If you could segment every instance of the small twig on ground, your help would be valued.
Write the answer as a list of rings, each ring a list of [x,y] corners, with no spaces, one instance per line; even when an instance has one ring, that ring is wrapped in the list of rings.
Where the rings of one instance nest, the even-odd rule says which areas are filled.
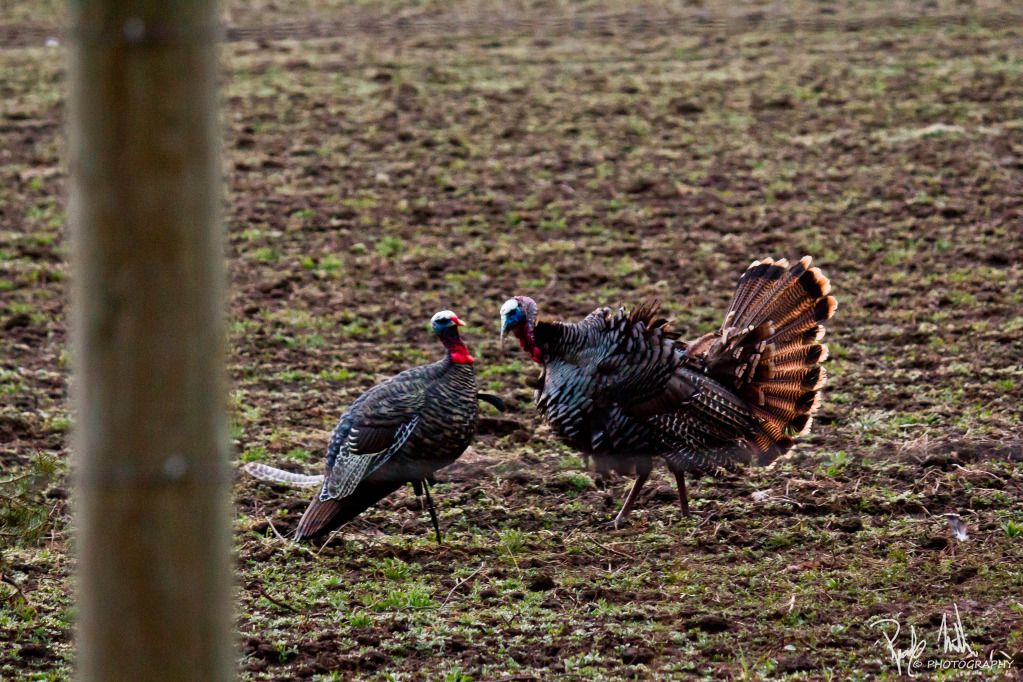
[[[962,466],[958,464],[953,464],[954,467],[967,474],[978,474],[983,476],[987,476],[998,481],[1004,485],[1006,481],[1000,477],[991,472],[980,469],[973,469]]]
[[[759,502],[780,501],[789,503],[801,509],[804,505],[798,501],[786,495],[775,496],[769,494],[755,501]]]
[[[269,516],[265,516],[266,520],[270,529],[272,530],[276,537],[283,541],[288,542],[288,541],[276,528]]]
[[[303,613],[296,608],[269,595],[265,590],[261,584],[259,590],[259,595],[276,605],[297,614]]]
[[[339,533],[341,529],[338,529],[328,534],[326,539],[313,554],[318,558],[320,553],[324,550],[329,543],[334,539],[335,535]]]
[[[718,515],[712,512],[706,515],[703,519],[696,524],[696,528],[699,528],[708,524]]]
[[[473,578],[485,567],[485,561],[474,571],[463,579],[459,580],[451,589],[441,604],[442,607],[448,602],[458,588],[469,582]]]
[[[23,601],[27,604],[30,604],[29,600],[20,587],[14,580],[5,575],[0,574],[0,582],[11,586],[15,591],[4,599],[4,603],[10,602],[15,596],[20,596]]]
[[[603,549],[614,553],[626,558],[633,559],[634,555],[618,550],[612,547],[607,546],[591,538],[590,541],[594,544]]]
[[[308,548],[295,542],[290,541],[279,532],[276,528],[269,516],[265,517],[269,527],[273,532],[277,538],[293,546],[302,552],[307,554],[316,561],[321,561],[321,560],[317,552],[314,552]]]

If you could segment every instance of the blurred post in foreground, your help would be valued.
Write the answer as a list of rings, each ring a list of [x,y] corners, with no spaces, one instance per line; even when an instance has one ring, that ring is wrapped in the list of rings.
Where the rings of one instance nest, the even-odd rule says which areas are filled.
[[[74,409],[76,420],[78,675],[81,680],[228,680],[232,676],[227,447],[223,390],[223,282],[217,99],[217,3],[204,0],[71,0],[69,149],[71,182],[70,215],[73,244]]]

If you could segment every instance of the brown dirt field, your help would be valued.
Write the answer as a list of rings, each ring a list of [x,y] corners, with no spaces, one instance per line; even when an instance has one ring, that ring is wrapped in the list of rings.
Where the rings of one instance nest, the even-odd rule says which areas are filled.
[[[976,653],[1023,661],[1023,514],[1020,510],[1023,448],[1023,31],[1019,25],[968,20],[941,26],[906,23],[794,33],[774,25],[696,32],[644,31],[451,37],[423,32],[312,40],[238,40],[225,45],[223,94],[232,430],[238,457],[317,473],[330,429],[351,399],[383,377],[438,356],[425,324],[434,311],[452,307],[465,322],[484,388],[508,399],[508,415],[489,410],[473,450],[442,474],[436,495],[447,540],[439,547],[411,492],[396,493],[315,553],[277,539],[305,509],[306,492],[239,479],[235,488],[239,661],[243,679],[860,679],[896,673],[870,619],[894,616],[933,642],[943,616],[957,605]],[[812,434],[776,467],[690,485],[693,519],[681,518],[668,477],[656,474],[628,528],[606,528],[629,482],[595,477],[537,421],[525,381],[536,373],[521,354],[498,348],[498,308],[512,294],[531,294],[547,315],[574,319],[597,307],[658,297],[688,335],[713,329],[743,268],[755,257],[812,255],[830,277],[841,306],[829,331],[831,381]],[[0,476],[20,471],[37,451],[68,458],[65,182],[62,154],[64,55],[34,43],[0,50],[0,421]],[[0,601],[0,678],[65,679],[73,662],[66,474],[46,490],[54,529],[42,545],[11,549],[9,573],[29,599]],[[971,538],[954,540],[944,514],[961,514]]]

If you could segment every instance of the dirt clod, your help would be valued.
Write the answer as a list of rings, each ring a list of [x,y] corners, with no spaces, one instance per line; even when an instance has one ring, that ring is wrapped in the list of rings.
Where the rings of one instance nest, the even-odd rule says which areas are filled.
[[[731,629],[732,623],[727,619],[718,615],[705,615],[689,620],[686,624],[686,628],[701,630],[708,633],[717,633],[726,631]]]
[[[531,579],[528,586],[530,591],[537,592],[550,590],[556,588],[556,583],[553,577],[546,573],[540,573]]]

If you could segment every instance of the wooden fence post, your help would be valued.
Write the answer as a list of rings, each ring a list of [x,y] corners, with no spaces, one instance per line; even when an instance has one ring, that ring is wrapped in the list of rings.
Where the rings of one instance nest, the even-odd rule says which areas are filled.
[[[221,200],[217,100],[217,3],[204,0],[69,0],[71,20],[69,143],[71,184],[70,215],[73,250],[73,377],[78,625],[78,677],[83,680],[226,680],[232,677],[227,439],[223,371],[223,244],[218,208]]]

